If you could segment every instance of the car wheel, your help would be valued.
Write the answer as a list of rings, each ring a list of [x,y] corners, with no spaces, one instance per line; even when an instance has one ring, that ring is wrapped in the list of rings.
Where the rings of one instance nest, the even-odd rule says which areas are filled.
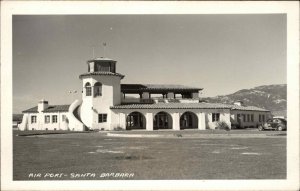
[[[277,126],[277,131],[282,131],[283,129],[280,125],[278,128]]]
[[[259,132],[260,131],[264,130],[262,126],[260,124],[258,127]]]

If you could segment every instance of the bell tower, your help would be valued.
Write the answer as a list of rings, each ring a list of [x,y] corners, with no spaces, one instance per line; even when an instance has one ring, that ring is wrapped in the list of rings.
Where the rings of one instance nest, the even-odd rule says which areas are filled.
[[[121,103],[121,85],[120,87],[121,80],[125,76],[116,72],[116,61],[112,60],[112,59],[100,57],[95,59],[89,60],[87,62],[88,68],[88,72],[80,75],[79,77],[82,81],[82,104],[80,109],[81,117],[82,122],[89,128],[91,129],[110,130],[111,124],[111,112],[110,107]]]

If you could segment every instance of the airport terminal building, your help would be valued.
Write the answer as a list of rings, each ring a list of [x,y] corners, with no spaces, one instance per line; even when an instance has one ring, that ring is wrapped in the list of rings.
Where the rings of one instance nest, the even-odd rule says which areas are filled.
[[[203,88],[190,87],[181,85],[141,84],[122,84],[121,81],[125,76],[116,72],[116,61],[106,58],[99,58],[87,61],[88,71],[78,77],[82,80],[82,100],[75,100],[71,105],[49,105],[48,101],[42,100],[34,107],[23,111],[23,117],[22,122],[19,127],[20,130],[66,130],[75,131],[98,130],[123,130],[142,129],[152,131],[152,130],[169,129],[177,130],[190,129],[197,129],[201,130],[217,128],[220,123],[226,123],[230,128],[233,124],[242,127],[254,127],[271,117],[270,111],[252,106],[245,106],[239,101],[231,105],[219,103],[207,103],[200,100],[199,93]]]

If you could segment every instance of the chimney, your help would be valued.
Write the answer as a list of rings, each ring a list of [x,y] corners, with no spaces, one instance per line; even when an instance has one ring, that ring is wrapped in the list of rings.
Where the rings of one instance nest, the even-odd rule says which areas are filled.
[[[41,112],[48,108],[48,101],[47,101],[43,99],[39,101],[38,104],[38,112]]]
[[[239,100],[238,100],[234,102],[234,105],[240,106],[244,106],[244,105],[243,101]]]

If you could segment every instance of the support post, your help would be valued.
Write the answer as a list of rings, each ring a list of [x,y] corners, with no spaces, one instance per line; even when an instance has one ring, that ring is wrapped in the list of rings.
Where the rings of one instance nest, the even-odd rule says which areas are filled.
[[[149,96],[149,92],[143,92],[142,94],[142,98],[145,99],[149,99],[150,95]]]
[[[200,112],[202,113],[197,113],[198,121],[198,129],[201,130],[205,130],[206,129],[205,114],[206,113]]]
[[[169,98],[173,99],[174,97],[174,93],[173,92],[169,92],[168,94],[167,92],[167,98]]]
[[[173,113],[172,115],[173,123],[172,122],[173,126],[173,130],[180,130],[180,120],[179,113],[175,112],[177,113]]]
[[[153,113],[146,113],[146,130],[149,131],[153,131]]]
[[[195,92],[191,94],[191,98],[195,98],[193,99],[199,98],[199,92]]]
[[[123,113],[120,113],[119,116],[119,124],[122,129],[126,130],[126,119],[127,115]]]

